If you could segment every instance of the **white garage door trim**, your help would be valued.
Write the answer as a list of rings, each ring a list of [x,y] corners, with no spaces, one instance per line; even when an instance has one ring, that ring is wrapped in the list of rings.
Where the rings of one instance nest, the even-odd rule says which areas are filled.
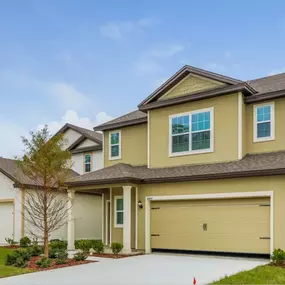
[[[213,199],[236,198],[242,198],[265,197],[270,197],[270,254],[273,254],[274,246],[273,242],[274,238],[273,233],[274,232],[273,225],[274,227],[273,219],[274,208],[273,197],[273,191],[257,191],[255,192],[238,192],[226,193],[204,194],[178,195],[162,196],[147,196],[145,199],[145,253],[151,253],[150,238],[151,240],[150,231],[150,201],[157,201],[180,200],[194,200]]]

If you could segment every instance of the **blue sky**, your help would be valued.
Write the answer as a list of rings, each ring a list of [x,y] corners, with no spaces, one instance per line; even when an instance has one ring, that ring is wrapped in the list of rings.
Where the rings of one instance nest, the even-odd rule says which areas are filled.
[[[285,71],[285,1],[279,1],[157,1],[132,1],[42,0],[38,1],[2,0],[0,5],[0,94],[1,98],[0,127],[2,134],[0,142],[0,156],[12,156],[20,153],[21,147],[20,136],[27,134],[30,129],[36,129],[47,122],[53,132],[68,121],[89,128],[97,124],[135,109],[137,105],[165,80],[185,64],[193,65],[241,79],[251,79]]]

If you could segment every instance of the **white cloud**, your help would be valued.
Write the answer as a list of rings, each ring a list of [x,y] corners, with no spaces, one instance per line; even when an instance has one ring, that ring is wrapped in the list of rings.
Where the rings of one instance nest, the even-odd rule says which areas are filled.
[[[149,51],[150,56],[157,58],[166,58],[171,57],[180,52],[184,50],[184,46],[180,44],[161,44]]]
[[[0,145],[0,156],[2,156],[8,158],[15,158],[13,157],[18,156],[22,155],[22,151],[23,147],[21,140],[21,136],[27,136],[28,134],[28,130],[12,122],[5,121],[2,117],[0,121],[0,126],[1,132],[2,134],[6,134],[1,136]]]
[[[49,86],[49,91],[50,93],[58,102],[65,109],[73,109],[77,110],[82,108],[86,106],[90,103],[90,100],[87,95],[84,94],[76,89],[73,85],[65,83],[51,83]]]
[[[285,72],[285,67],[282,67],[284,68],[272,70],[268,75],[270,76],[278,74],[283,73]]]
[[[53,121],[41,124],[37,126],[37,129],[41,129],[46,124],[47,124],[49,129],[52,134],[56,133],[61,127],[67,123],[68,123],[92,130],[94,126],[104,123],[113,119],[114,118],[110,116],[105,113],[106,112],[101,112],[97,113],[94,119],[91,119],[87,117],[80,117],[75,110],[69,110],[65,112],[65,113],[59,120],[55,121]]]
[[[151,27],[157,23],[157,20],[153,18],[143,18],[137,21],[126,21],[108,22],[100,27],[99,30],[102,36],[115,40],[119,40],[131,33],[136,32],[145,28],[147,28]]]
[[[54,99],[54,103],[60,106],[64,110],[70,109],[79,110],[89,105],[90,103],[90,94],[86,94],[81,91],[72,84],[71,83],[56,81],[50,81],[39,79],[35,77],[11,71],[0,71],[0,82],[8,85],[15,86],[20,89],[22,93],[38,93],[44,96],[50,97]],[[94,95],[91,97],[94,98]]]
[[[147,74],[152,74],[160,72],[163,69],[161,65],[161,60],[168,58],[168,59],[183,51],[184,50],[184,46],[180,44],[172,44],[162,43],[155,46],[151,49],[144,52],[141,56],[139,60],[135,63],[135,67],[138,73],[142,75]]]

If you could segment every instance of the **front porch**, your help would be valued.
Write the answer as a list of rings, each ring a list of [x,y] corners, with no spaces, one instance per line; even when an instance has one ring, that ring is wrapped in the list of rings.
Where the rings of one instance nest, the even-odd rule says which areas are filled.
[[[68,228],[67,232],[68,248],[70,251],[75,250],[75,233],[74,212],[72,206],[76,197],[76,193],[95,193],[102,196],[102,240],[107,248],[114,242],[123,243],[123,254],[131,254],[133,251],[138,249],[138,213],[139,209],[138,192],[138,186],[130,183],[125,184],[81,186],[69,188],[68,191],[69,202],[68,209]]]

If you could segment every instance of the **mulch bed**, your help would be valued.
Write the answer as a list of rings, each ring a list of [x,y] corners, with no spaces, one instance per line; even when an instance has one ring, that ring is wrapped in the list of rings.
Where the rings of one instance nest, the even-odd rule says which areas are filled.
[[[285,269],[285,263],[274,263],[272,262],[267,265],[271,266],[278,267],[280,268]]]
[[[82,261],[76,261],[72,259],[67,259],[67,264],[63,264],[57,265],[54,259],[53,262],[51,266],[47,268],[41,268],[35,263],[42,257],[32,257],[28,264],[27,270],[28,269],[30,269],[38,271],[43,271],[55,269],[67,267],[79,265],[86,264],[94,262],[95,261],[90,261],[86,260]]]
[[[135,254],[125,255],[127,254],[110,254],[104,253],[100,254],[94,253],[93,254],[89,256],[94,257],[109,258],[115,259],[119,259],[123,258],[132,257],[140,255],[144,254],[143,253]]]

